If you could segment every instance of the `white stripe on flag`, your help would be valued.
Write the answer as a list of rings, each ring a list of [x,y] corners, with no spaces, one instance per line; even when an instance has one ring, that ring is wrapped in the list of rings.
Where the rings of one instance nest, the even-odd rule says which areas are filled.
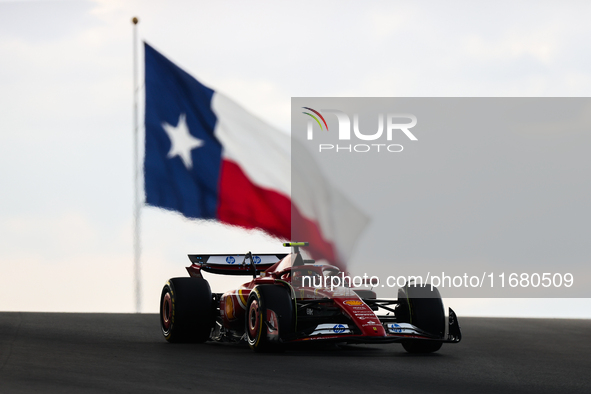
[[[290,198],[291,192],[291,176],[290,163],[291,157],[290,136],[270,126],[255,116],[249,113],[229,98],[215,91],[212,100],[212,109],[218,118],[214,133],[223,146],[222,156],[238,164],[252,182],[261,187],[274,190]]]

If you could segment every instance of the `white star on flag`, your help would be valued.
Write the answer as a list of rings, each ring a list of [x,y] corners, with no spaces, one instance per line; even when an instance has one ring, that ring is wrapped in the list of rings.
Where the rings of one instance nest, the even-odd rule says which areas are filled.
[[[191,151],[196,148],[200,147],[204,144],[203,140],[196,138],[190,134],[186,121],[186,114],[181,113],[176,127],[165,122],[161,123],[163,128],[167,134],[171,142],[171,147],[166,158],[172,158],[175,156],[179,156],[188,170],[192,169],[192,164]]]

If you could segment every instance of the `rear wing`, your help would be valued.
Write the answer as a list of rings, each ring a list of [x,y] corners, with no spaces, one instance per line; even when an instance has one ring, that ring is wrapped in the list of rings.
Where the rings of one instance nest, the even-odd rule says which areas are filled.
[[[187,255],[192,263],[192,267],[187,267],[187,270],[191,276],[201,277],[200,270],[217,274],[234,275],[251,275],[260,273],[267,270],[289,254],[250,254],[243,254],[234,255],[224,254],[213,254],[205,255],[201,254]],[[255,269],[253,271],[253,261]]]

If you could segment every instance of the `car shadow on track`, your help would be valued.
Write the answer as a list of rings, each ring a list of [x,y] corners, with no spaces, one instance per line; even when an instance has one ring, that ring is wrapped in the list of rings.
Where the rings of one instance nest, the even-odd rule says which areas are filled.
[[[441,353],[419,354],[411,354],[406,352],[400,344],[372,345],[344,344],[307,343],[294,345],[296,344],[287,345],[284,350],[280,352],[260,353],[255,355],[283,357],[353,357],[392,357],[415,358],[446,358],[446,355]],[[207,343],[195,345],[203,350],[210,349],[225,353],[237,353],[244,354],[248,352],[255,354],[249,347],[246,343],[208,342]]]

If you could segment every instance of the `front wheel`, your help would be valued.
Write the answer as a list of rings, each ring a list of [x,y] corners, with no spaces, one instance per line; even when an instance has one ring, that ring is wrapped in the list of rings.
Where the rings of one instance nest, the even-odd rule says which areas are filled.
[[[445,331],[445,316],[443,304],[439,291],[435,288],[428,284],[421,286],[410,286],[407,284],[404,288],[400,289],[398,293],[399,304],[396,315],[399,321],[409,323],[430,334],[437,337],[443,338]],[[438,351],[442,347],[442,342],[434,340],[406,339],[402,341],[402,345],[405,350],[410,353],[430,353]]]
[[[256,352],[280,351],[283,350],[283,340],[293,332],[295,323],[293,302],[289,290],[284,287],[276,285],[258,285],[250,293],[247,303],[247,313],[245,321],[245,330],[248,343],[251,348]]]

